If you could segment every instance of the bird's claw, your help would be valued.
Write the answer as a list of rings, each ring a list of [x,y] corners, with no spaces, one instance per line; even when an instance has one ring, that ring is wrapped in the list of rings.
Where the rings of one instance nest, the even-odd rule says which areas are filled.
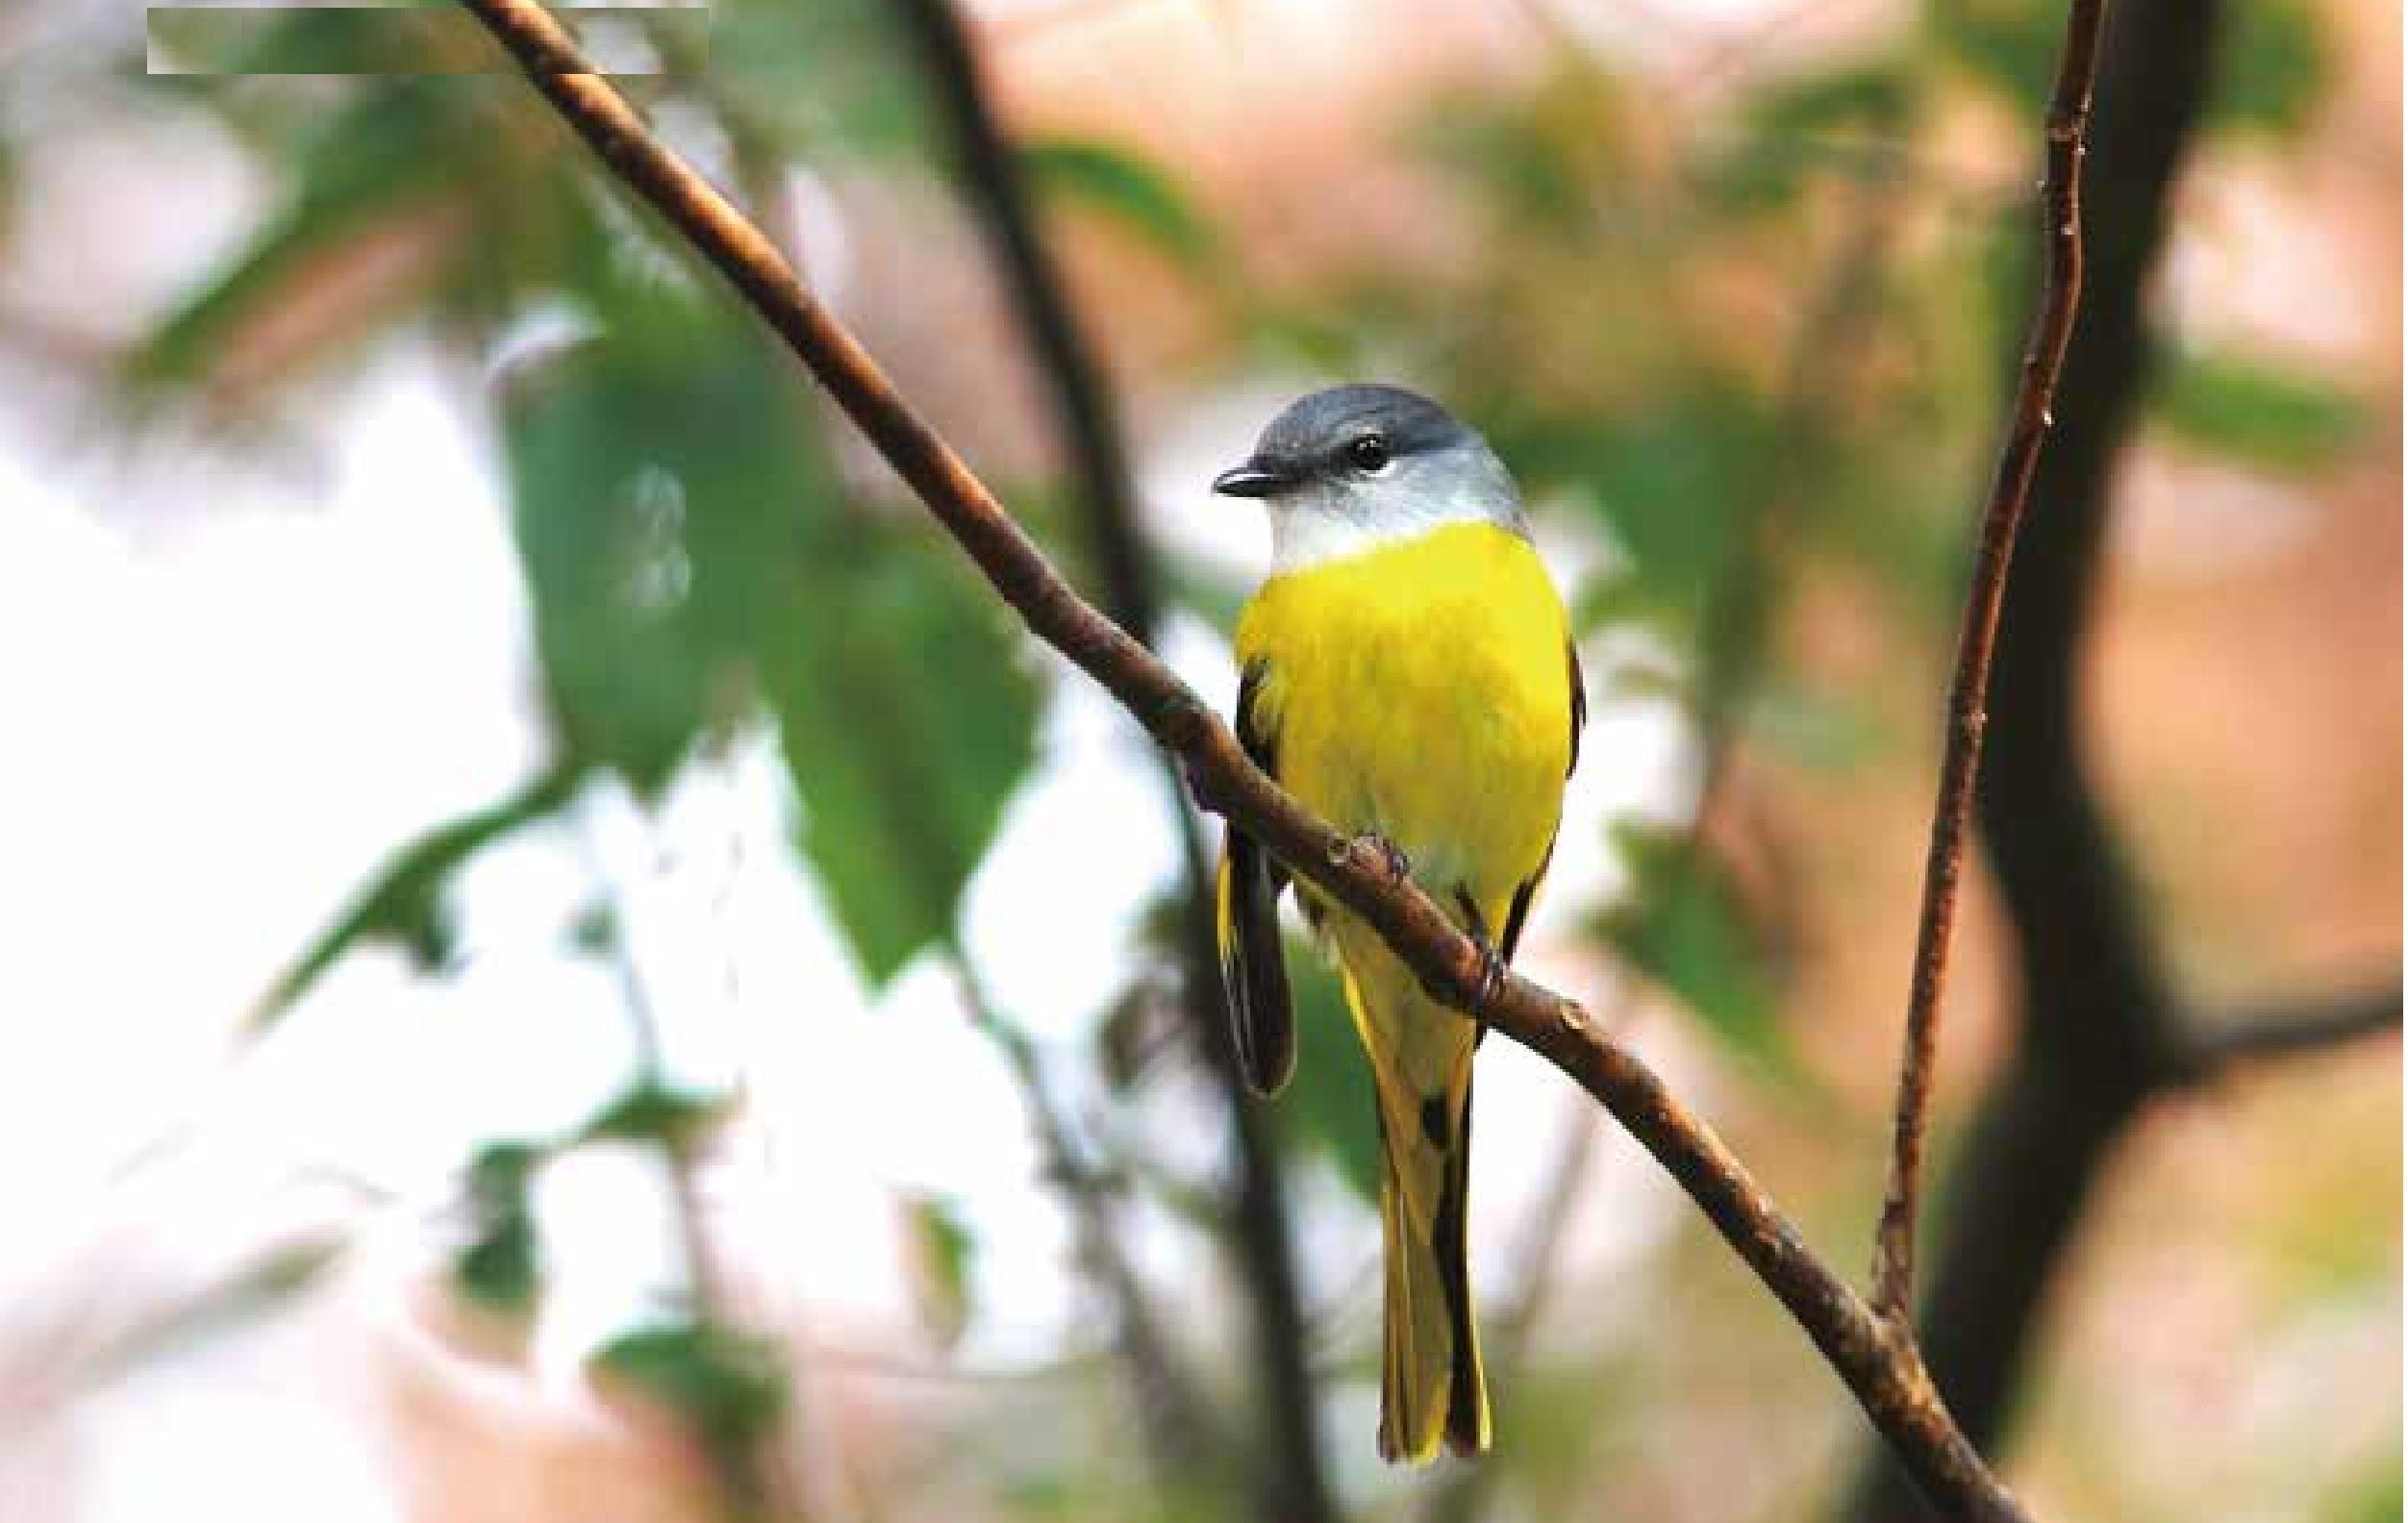
[[[1483,932],[1475,931],[1470,934],[1477,953],[1479,963],[1478,981],[1471,1012],[1476,1016],[1485,1015],[1502,992],[1508,974],[1507,966],[1493,944]]]
[[[1502,992],[1509,973],[1506,962],[1489,934],[1486,919],[1468,893],[1459,889],[1456,901],[1465,913],[1467,935],[1473,944],[1479,962],[1477,984],[1470,1013],[1476,1017],[1483,1015]]]
[[[1383,870],[1392,884],[1401,885],[1410,878],[1412,869],[1410,859],[1393,841],[1376,832],[1367,832],[1357,837],[1357,850],[1368,853],[1377,859]]]

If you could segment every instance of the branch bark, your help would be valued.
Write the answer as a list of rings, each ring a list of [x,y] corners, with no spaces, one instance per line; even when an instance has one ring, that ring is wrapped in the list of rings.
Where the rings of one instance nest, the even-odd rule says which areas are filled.
[[[2163,239],[2173,183],[2204,103],[2224,14],[2222,0],[2119,0],[2101,39],[2094,183],[2114,187],[2094,206],[2087,242],[2090,290],[2062,381],[2056,441],[2042,463],[2033,492],[2048,507],[2022,546],[1996,661],[1992,702],[2006,719],[1980,771],[1976,802],[1985,850],[2015,935],[2014,961],[2024,1014],[2010,1067],[1983,1102],[1952,1175],[1947,1233],[1920,1319],[1930,1368],[1974,1441],[1988,1449],[2001,1440],[2046,1295],[2085,1207],[2128,1123],[2180,1070],[2175,1002],[2088,777],[2080,748],[2079,650],[2088,628],[2112,471],[2147,373],[2142,298]],[[1861,1523],[1899,1523],[1927,1516],[1901,1473],[1877,1454],[1862,1469],[1844,1513]]]
[[[993,109],[959,11],[949,0],[904,0],[899,8],[947,132],[958,176],[987,236],[999,275],[1045,386],[1063,457],[1076,483],[1084,531],[1108,617],[1151,649],[1159,637],[1163,599],[1145,538],[1118,416],[1102,368],[1080,327],[1065,283],[1037,226],[1018,161]],[[1191,1036],[1229,1116],[1236,1186],[1228,1227],[1253,1313],[1265,1468],[1259,1486],[1267,1514],[1299,1523],[1331,1523],[1338,1515],[1320,1450],[1317,1386],[1306,1357],[1305,1321],[1279,1152],[1234,1062],[1215,947],[1209,854],[1175,764],[1162,758],[1166,805],[1178,835],[1185,889],[1182,912],[1183,1001]]]
[[[2081,188],[2105,0],[2072,0],[2044,127],[2047,162],[2041,199],[2046,262],[2009,423],[1980,531],[1948,703],[1948,728],[1927,857],[1893,1140],[1892,1168],[1876,1236],[1871,1300],[1878,1313],[1903,1324],[1910,1320],[1921,1169],[1940,1014],[1954,930],[1955,911],[1987,719],[1986,707],[2009,565],[2040,458],[2053,421],[2053,400],[2074,329],[2082,280]]]
[[[2223,1016],[2202,1024],[2186,1041],[2189,1076],[2195,1082],[2210,1081],[2245,1062],[2319,1053],[2374,1036],[2398,1034],[2402,1019],[2402,992],[2395,982],[2388,986]]]
[[[1138,640],[1082,602],[973,473],[906,404],[873,361],[723,197],[660,143],[608,82],[595,74],[539,0],[463,0],[602,161],[719,270],[787,342],[1034,632],[1113,694],[1182,763],[1200,805],[1238,822],[1292,870],[1369,924],[1440,999],[1481,1019],[1546,1059],[1607,1107],[1684,1189],[1726,1241],[1801,1325],[1925,1492],[1951,1516],[2002,1522],[2028,1516],[1967,1441],[1938,1397],[1912,1338],[1881,1317],[1819,1258],[1718,1136],[1688,1111],[1652,1071],[1578,1004],[1513,973],[1484,992],[1489,960],[1415,884],[1392,874],[1382,851],[1314,817],[1246,759],[1227,726]]]

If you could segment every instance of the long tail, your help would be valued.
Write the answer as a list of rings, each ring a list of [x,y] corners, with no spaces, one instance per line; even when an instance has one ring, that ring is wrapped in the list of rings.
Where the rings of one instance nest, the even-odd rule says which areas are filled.
[[[1476,1032],[1471,1023],[1429,1001],[1413,978],[1382,952],[1366,959],[1367,978],[1346,977],[1347,1000],[1374,1069],[1384,1166],[1381,1203],[1385,1252],[1382,1405],[1378,1444],[1384,1459],[1419,1464],[1435,1457],[1442,1443],[1460,1457],[1482,1453],[1490,1446],[1491,1422],[1467,1269],[1466,1238],[1472,1055]]]

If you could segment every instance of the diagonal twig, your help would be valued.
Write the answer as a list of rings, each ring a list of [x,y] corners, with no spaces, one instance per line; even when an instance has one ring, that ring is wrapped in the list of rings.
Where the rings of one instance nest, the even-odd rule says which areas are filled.
[[[1678,1184],[1818,1346],[1927,1495],[1953,1516],[2001,1523],[2028,1516],[1965,1439],[1934,1391],[1910,1336],[1875,1311],[1819,1259],[1720,1138],[1687,1110],[1644,1063],[1580,1005],[1515,974],[1489,987],[1493,964],[1415,884],[1392,876],[1381,851],[1318,820],[1247,761],[1229,728],[1156,657],[1079,598],[976,476],[901,398],[877,365],[724,197],[658,141],[610,83],[594,73],[539,0],[463,0],[602,161],[719,270],[794,351],[1033,632],[1112,693],[1183,764],[1200,805],[1240,823],[1294,872],[1370,925],[1437,997],[1482,1019],[1546,1059],[1606,1106]],[[2077,1],[2076,17],[2098,7]]]
[[[1903,1328],[1911,1321],[1917,1220],[1937,1035],[1987,715],[1985,708],[2008,569],[2038,460],[2053,420],[2053,399],[2074,326],[2082,278],[2081,185],[2105,0],[2072,0],[2045,122],[2046,168],[2041,199],[2046,258],[2039,305],[2032,321],[2011,415],[1979,535],[1948,702],[1948,724],[1925,870],[1894,1132],[1890,1176],[1876,1236],[1870,1298],[1879,1314]]]

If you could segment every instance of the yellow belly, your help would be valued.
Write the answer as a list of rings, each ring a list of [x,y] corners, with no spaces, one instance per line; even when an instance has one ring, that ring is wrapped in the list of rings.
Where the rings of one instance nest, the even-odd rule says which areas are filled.
[[[1278,775],[1302,802],[1344,829],[1379,832],[1408,854],[1417,880],[1449,904],[1458,886],[1470,891],[1494,931],[1516,889],[1541,868],[1557,825],[1569,755],[1571,719],[1566,612],[1542,562],[1526,540],[1492,525],[1467,522],[1351,558],[1276,576],[1266,584],[1241,618],[1237,647],[1242,663],[1266,662],[1258,712],[1277,740]]]

